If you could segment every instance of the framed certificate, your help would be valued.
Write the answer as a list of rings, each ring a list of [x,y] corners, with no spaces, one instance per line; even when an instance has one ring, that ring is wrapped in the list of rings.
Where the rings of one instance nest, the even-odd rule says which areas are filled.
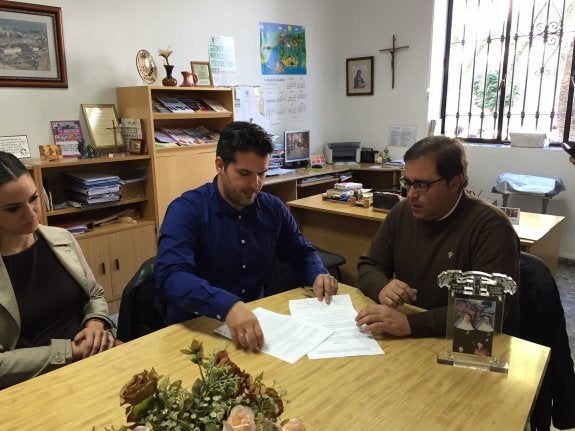
[[[82,104],[82,108],[92,145],[96,150],[103,149],[116,149],[124,146],[124,142],[114,104]]]

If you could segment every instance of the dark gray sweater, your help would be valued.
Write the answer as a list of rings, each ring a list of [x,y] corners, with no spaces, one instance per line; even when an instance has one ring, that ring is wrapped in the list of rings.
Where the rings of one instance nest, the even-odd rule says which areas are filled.
[[[414,219],[407,199],[394,206],[383,222],[371,244],[369,251],[358,259],[358,287],[368,296],[378,302],[379,291],[394,277],[418,290],[417,300],[412,304],[428,310],[427,312],[407,315],[413,337],[446,335],[448,290],[437,286],[437,277],[443,270],[454,269],[464,271],[481,271],[489,273],[504,273],[519,282],[519,240],[510,222],[503,212],[488,203],[464,194],[454,211],[445,219],[438,221],[422,221]],[[517,295],[506,298],[505,309],[504,332],[514,336],[517,332],[518,316]]]

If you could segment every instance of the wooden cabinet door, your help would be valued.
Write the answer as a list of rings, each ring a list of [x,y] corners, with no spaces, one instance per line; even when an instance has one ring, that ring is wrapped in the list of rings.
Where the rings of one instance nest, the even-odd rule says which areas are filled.
[[[157,202],[159,225],[162,223],[166,209],[172,201],[186,191],[199,187],[207,182],[211,182],[216,173],[215,166],[215,149],[214,148],[181,154],[174,154],[158,156],[155,161],[156,188],[157,190]]]
[[[111,300],[113,296],[110,262],[108,248],[108,240],[107,235],[103,235],[77,240],[89,265],[94,275],[96,280],[104,289],[105,296],[107,300]]]
[[[112,297],[117,298],[121,296],[125,286],[145,260],[156,255],[157,251],[155,226],[151,225],[138,228],[128,229],[108,235],[108,247],[110,259],[112,285]]]

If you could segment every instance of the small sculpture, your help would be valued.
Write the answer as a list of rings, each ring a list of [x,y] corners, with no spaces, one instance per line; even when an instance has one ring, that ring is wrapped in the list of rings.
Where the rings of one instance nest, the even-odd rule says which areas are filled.
[[[99,157],[98,156],[95,150],[90,144],[86,144],[83,139],[78,142],[78,150],[80,154],[80,159],[93,158]]]

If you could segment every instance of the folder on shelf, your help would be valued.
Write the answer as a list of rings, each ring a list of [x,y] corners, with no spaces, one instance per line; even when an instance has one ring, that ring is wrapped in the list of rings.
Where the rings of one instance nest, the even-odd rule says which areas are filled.
[[[119,184],[120,178],[116,175],[112,175],[104,173],[96,172],[85,172],[70,172],[66,174],[66,177],[69,181],[83,185],[87,187],[104,186]]]
[[[67,189],[89,196],[105,194],[116,193],[120,193],[120,184],[115,184],[100,186],[86,187],[75,183],[67,185]]]
[[[87,195],[68,189],[68,195],[70,198],[80,202],[89,204],[102,203],[113,202],[121,200],[121,193],[108,193],[90,196],[91,195]]]

